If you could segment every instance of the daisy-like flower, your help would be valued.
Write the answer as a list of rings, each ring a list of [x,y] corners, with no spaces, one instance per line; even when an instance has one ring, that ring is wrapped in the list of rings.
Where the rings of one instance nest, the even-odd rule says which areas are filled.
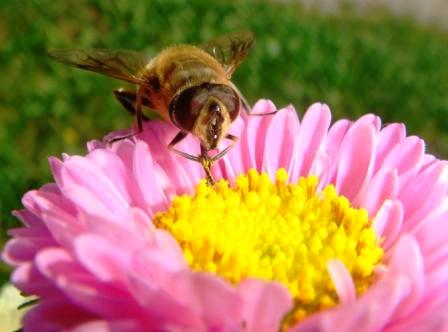
[[[448,236],[447,163],[424,153],[424,141],[417,137],[407,137],[403,124],[390,124],[382,129],[379,117],[367,115],[354,122],[340,119],[330,127],[330,111],[326,105],[313,104],[300,122],[292,106],[282,109],[275,116],[255,117],[242,116],[233,124],[231,133],[240,138],[238,145],[213,167],[213,176],[219,180],[213,187],[206,184],[201,166],[167,151],[166,146],[176,133],[172,125],[156,121],[146,123],[143,133],[132,140],[120,141],[109,147],[100,142],[91,142],[87,156],[63,156],[62,160],[51,158],[50,162],[55,182],[29,192],[23,198],[24,209],[14,213],[26,226],[10,231],[12,238],[5,247],[2,258],[15,267],[11,281],[25,293],[39,296],[39,301],[23,318],[24,331],[368,331],[439,331],[448,329]],[[198,153],[198,142],[188,137],[178,148],[191,153]],[[276,107],[269,101],[261,100],[254,107],[255,113],[272,112]]]

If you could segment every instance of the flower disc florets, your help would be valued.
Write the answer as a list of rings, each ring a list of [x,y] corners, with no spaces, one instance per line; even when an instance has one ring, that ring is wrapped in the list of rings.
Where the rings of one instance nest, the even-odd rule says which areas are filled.
[[[282,169],[277,172],[275,184],[266,173],[259,174],[255,169],[237,178],[235,187],[231,188],[226,180],[221,180],[211,188],[204,181],[197,187],[195,196],[181,196],[176,198],[169,210],[156,216],[156,225],[169,231],[181,245],[187,261],[194,270],[215,273],[236,284],[248,277],[279,281],[287,287],[295,300],[295,316],[299,319],[317,310],[337,304],[337,296],[327,268],[328,261],[336,259],[343,262],[352,275],[358,294],[368,288],[372,280],[373,270],[383,255],[366,210],[352,208],[346,198],[337,194],[333,185],[328,185],[322,191],[316,190],[318,179],[313,176],[300,179],[297,184],[287,184],[287,172]]]

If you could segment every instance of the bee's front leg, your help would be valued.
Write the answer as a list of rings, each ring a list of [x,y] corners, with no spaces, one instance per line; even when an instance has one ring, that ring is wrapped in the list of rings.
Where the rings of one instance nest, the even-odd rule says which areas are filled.
[[[232,143],[223,150],[211,157],[211,161],[214,162],[220,159],[233,148],[238,141],[238,137],[235,136],[231,134],[228,134],[224,137],[232,141]]]
[[[131,91],[123,89],[124,88],[121,88],[113,90],[113,93],[116,98],[125,109],[131,114],[135,116],[136,112],[135,106],[137,98],[137,94],[135,91]],[[143,96],[142,95],[141,100],[142,105],[149,108],[153,108],[153,106],[150,100],[147,96]],[[144,114],[141,118],[145,121],[149,120],[148,119]]]
[[[132,137],[142,132],[143,130],[143,120],[142,105],[143,107],[142,98],[145,92],[145,88],[141,86],[135,96],[135,102],[134,111],[135,111],[134,115],[136,120],[137,126],[137,131],[135,132],[131,131],[129,134],[112,138],[107,141],[108,144],[111,144],[117,141]],[[127,110],[131,110],[131,105],[127,104],[124,99],[126,95],[122,92],[121,95],[118,91],[118,94],[114,92],[118,99]],[[133,96],[128,94],[127,97],[131,97]],[[121,100],[119,96],[123,98]]]
[[[214,181],[210,171],[213,161],[208,155],[207,151],[201,144],[201,154],[198,156],[192,155],[174,148],[174,146],[184,139],[188,134],[188,132],[180,131],[173,139],[168,145],[168,149],[173,152],[180,156],[193,161],[199,162],[202,166],[204,170],[208,184],[213,186]]]
[[[175,153],[180,156],[193,161],[200,162],[201,160],[201,156],[198,156],[192,155],[174,148],[174,146],[184,139],[188,134],[187,132],[181,131],[180,131],[167,146],[169,150]]]

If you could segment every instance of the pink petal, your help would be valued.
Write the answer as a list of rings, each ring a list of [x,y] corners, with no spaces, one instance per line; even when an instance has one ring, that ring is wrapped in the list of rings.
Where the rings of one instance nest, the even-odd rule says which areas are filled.
[[[422,170],[430,166],[435,163],[439,162],[439,161],[435,156],[427,154],[425,154],[422,159],[422,163],[421,168]]]
[[[401,275],[406,276],[411,282],[412,287],[410,292],[400,304],[395,314],[397,318],[405,315],[415,308],[423,294],[425,283],[425,275],[423,267],[423,258],[418,244],[412,236],[403,235],[393,249],[392,257],[388,265],[389,269],[388,273],[392,279],[396,278]]]
[[[356,297],[356,292],[354,282],[350,274],[350,273],[342,262],[338,260],[332,260],[327,263],[327,267],[336,290],[337,296],[338,294],[339,303],[343,304],[348,303],[355,301]]]
[[[352,125],[350,121],[343,119],[344,120],[339,120],[334,123],[330,128],[328,132],[327,141],[327,148],[328,154],[332,160],[338,160],[342,143],[344,139]]]
[[[309,172],[309,175],[314,175],[319,179],[319,183],[317,189],[320,190],[322,189],[330,183],[331,171],[330,173],[331,167],[331,161],[327,153],[323,151],[317,151]]]
[[[435,211],[423,220],[418,227],[413,230],[412,233],[418,241],[425,255],[429,255],[434,251],[446,248],[448,241],[448,212],[446,208],[448,205],[448,200],[445,198],[445,209],[439,211]]]
[[[408,137],[393,148],[386,157],[381,167],[384,169],[389,169],[396,168],[399,176],[399,195],[407,191],[410,182],[418,173],[422,162],[424,149],[424,144],[422,140],[416,137]]]
[[[360,205],[365,208],[369,212],[369,216],[375,216],[379,209],[386,200],[391,200],[396,199],[398,191],[398,177],[396,169],[390,169],[392,170],[383,171],[383,170],[375,174],[370,183],[366,186],[362,196]]]
[[[217,329],[226,331],[237,330],[241,329],[243,324],[242,315],[243,303],[241,298],[230,284],[215,276],[203,273],[184,273],[181,279],[177,279],[183,289],[182,293],[189,306],[198,315],[208,331]]]
[[[133,317],[138,317],[139,309],[129,296],[126,291],[117,285],[103,283],[88,273],[78,265],[67,253],[60,249],[47,249],[40,252],[36,258],[36,262],[39,269],[47,278],[51,279],[60,290],[75,303],[91,313],[106,318]]]
[[[244,304],[244,321],[245,331],[257,331],[262,332],[277,331],[283,317],[292,307],[293,303],[288,291],[283,286],[273,282],[266,282],[254,279],[247,279],[238,285],[238,290],[243,298]]]
[[[379,210],[375,218],[373,225],[378,238],[384,237],[384,242],[382,246],[383,248],[387,249],[395,242],[398,235],[401,229],[403,221],[403,209],[402,205],[400,201],[396,201],[386,200],[382,206]]]
[[[12,215],[19,219],[26,226],[34,227],[36,231],[42,232],[44,234],[48,234],[48,232],[42,223],[41,219],[36,215],[27,210],[13,210]]]
[[[116,246],[130,250],[135,250],[135,248],[140,247],[150,242],[155,231],[155,227],[149,219],[147,214],[137,208],[134,208],[130,210],[125,223],[118,224],[112,220],[99,217],[94,215],[82,214],[79,218],[84,221],[87,229],[86,232],[100,236]]]
[[[370,288],[370,290],[357,301],[348,303],[312,316],[297,325],[291,331],[295,332],[302,331],[334,331],[335,325],[339,331],[379,331],[386,327],[391,320],[391,318],[404,313],[411,308],[416,303],[414,302],[421,294],[422,281],[423,283],[422,272],[421,257],[416,242],[410,237],[405,237],[396,246],[391,263],[391,268],[383,278]],[[407,256],[404,260],[403,255]]]
[[[354,123],[357,124],[367,124],[372,126],[376,134],[380,130],[381,126],[381,118],[373,114],[366,114],[362,116]]]
[[[75,326],[93,318],[90,314],[79,307],[70,303],[68,300],[62,298],[56,299],[46,300],[33,307],[28,311],[23,319],[24,326],[32,327],[32,331],[39,332],[57,332],[66,330],[69,326]]]
[[[164,288],[155,287],[139,276],[134,275],[129,278],[128,286],[135,298],[143,309],[146,317],[151,324],[154,331],[163,331],[165,326],[175,330],[195,330],[201,331],[201,323],[198,317],[194,315],[188,304],[186,297],[182,302],[172,296]],[[178,284],[173,284],[173,287],[178,287]]]
[[[97,140],[90,140],[92,141],[88,141],[86,145],[89,152],[93,151],[97,149],[103,149],[107,148],[107,144],[105,141]]]
[[[300,176],[306,176],[309,172],[318,151],[325,140],[331,119],[331,114],[328,105],[316,103],[309,107],[305,114],[300,128],[297,146],[297,150],[294,155],[293,163],[290,177],[292,182],[296,182]]]
[[[340,159],[338,162],[338,168],[335,181],[335,185],[339,193],[345,196],[350,200],[353,201],[356,197],[369,177],[372,171],[372,160],[374,148],[374,130],[372,126],[367,124],[356,124],[351,129],[349,134],[344,140],[342,144]]]
[[[129,175],[126,170],[125,166],[121,158],[120,158],[110,150],[102,149],[98,149],[89,154],[87,158],[98,167],[100,168],[102,173],[106,175],[106,177],[110,179],[114,186],[119,192],[122,197],[127,201],[131,201],[131,197],[129,193],[130,189],[130,182]]]
[[[424,307],[429,306],[427,305],[436,303],[436,305],[443,302],[443,306],[448,305],[448,297],[442,296],[447,288],[448,286],[448,281],[446,277],[448,273],[448,246],[445,244],[441,250],[438,250],[432,253],[427,257],[425,257],[425,267],[426,273],[425,277],[426,279],[425,300],[421,300]]]
[[[424,145],[421,139],[412,136],[406,138],[399,143],[395,145],[391,151],[386,155],[384,161],[381,166],[383,168],[397,168],[399,174],[402,174],[418,166],[421,161],[423,155],[424,149]]]
[[[14,238],[8,241],[2,251],[2,259],[7,263],[11,265],[17,266],[26,262],[30,262],[34,257],[38,251],[42,249],[56,244],[50,238],[35,239],[23,238]]]
[[[391,319],[397,306],[405,295],[409,292],[410,282],[404,277],[400,277],[393,280],[386,280],[374,286],[358,301],[339,306],[333,309],[327,310],[311,316],[291,329],[290,332],[314,332],[312,331],[330,332],[335,331],[336,326],[338,331],[359,331],[368,332],[381,331]]]
[[[69,161],[64,163],[64,167],[61,170],[61,176],[62,182],[61,191],[68,193],[74,188],[78,188],[82,185],[82,191],[87,192],[91,192],[89,196],[94,197],[101,203],[105,209],[116,215],[123,215],[129,206],[129,204],[121,194],[114,184],[96,165],[86,159],[79,157],[72,157]],[[110,167],[117,167],[111,164]],[[95,178],[95,182],[91,180]]]
[[[144,324],[140,324],[133,320],[129,319],[127,320],[95,320],[84,323],[78,325],[73,329],[69,332],[89,332],[93,331],[98,332],[109,332],[113,331],[126,332],[130,332],[141,331],[150,327]]]
[[[290,108],[282,109],[274,116],[266,133],[266,142],[270,143],[265,145],[264,160],[262,166],[262,170],[267,172],[274,181],[275,175],[279,168],[284,168],[290,173],[292,157],[297,154],[295,152],[298,142],[299,122],[295,111],[292,107]]]
[[[119,220],[124,220],[123,216],[120,217],[120,214],[115,214],[105,206],[103,201],[96,195],[81,185],[72,184],[69,188],[64,188],[64,196],[66,197],[81,210],[89,214],[95,215],[102,216],[106,218],[113,218],[118,221]],[[125,213],[126,210],[121,210],[120,213]]]
[[[158,174],[153,171],[154,167],[153,161],[148,149],[147,145],[142,142],[137,142],[135,148],[133,159],[133,171],[135,176],[138,181],[138,188],[142,195],[147,205],[151,208],[151,212],[153,213],[164,210],[168,207],[169,202],[162,188],[161,188],[155,175]]]
[[[61,188],[63,184],[63,180],[61,176],[61,172],[64,164],[62,161],[57,158],[53,157],[49,157],[48,159],[52,174],[56,183],[59,189],[60,188]]]
[[[138,279],[140,278],[144,280],[145,285],[141,286],[138,282],[135,286],[142,287],[150,287],[162,290],[168,295],[173,296],[173,298],[177,298],[176,292],[178,291],[173,286],[171,282],[172,276],[178,272],[188,269],[187,263],[183,262],[177,257],[172,261],[169,261],[169,255],[163,255],[162,249],[154,252],[147,250],[143,250],[135,253],[132,258],[132,270],[130,273],[130,279]]]
[[[124,278],[123,274],[126,274],[130,267],[130,256],[122,250],[116,250],[116,247],[101,238],[101,237],[93,235],[85,235],[77,238],[75,242],[75,253],[80,264],[90,272],[94,276],[100,280],[107,282],[119,280]]]
[[[248,124],[246,128],[246,139],[248,146],[253,147],[248,150],[248,152],[250,163],[254,169],[255,167],[257,170],[261,170],[262,165],[264,157],[264,153],[266,141],[265,139],[267,130],[271,121],[272,121],[273,116],[254,116]],[[256,103],[252,109],[252,113],[257,114],[267,113],[275,111],[276,109],[275,105],[271,101],[267,100],[261,100]]]
[[[235,147],[230,150],[222,159],[217,162],[216,166],[212,168],[213,174],[216,178],[235,179],[238,175],[247,171],[250,167],[250,163],[248,153],[247,138],[244,134],[245,124],[242,118],[238,117],[232,125],[230,131],[231,134],[238,138],[238,142],[236,143]]]
[[[44,276],[43,276],[41,272],[37,270],[35,264],[29,263],[24,263],[13,271],[11,278],[12,283],[26,294],[35,295],[43,297],[49,297],[60,296],[61,292]]]
[[[385,332],[406,332],[410,331],[427,332],[448,332],[448,316],[445,310],[438,310],[440,311],[430,312],[426,313],[425,315],[411,316],[393,325],[389,328],[385,329]]]
[[[37,190],[31,190],[24,195],[22,199],[22,203],[26,209],[30,212],[35,216],[39,216],[39,222],[36,221],[36,226],[41,227],[46,227],[42,221],[41,214],[45,211],[49,210],[49,208],[56,208],[62,213],[67,216],[71,216],[76,214],[76,209],[70,201],[63,196]]]
[[[60,245],[70,247],[73,236],[80,233],[84,230],[84,226],[80,220],[76,218],[75,213],[72,208],[71,204],[68,204],[64,197],[50,193],[40,192],[29,193],[26,204],[32,204],[34,210],[40,214],[42,221],[48,229],[51,234],[51,237]]]
[[[152,126],[145,126],[143,134],[144,140],[149,147],[154,163],[160,166],[163,173],[170,174],[168,180],[171,186],[178,189],[177,194],[186,192],[190,193],[198,182],[204,175],[199,163],[191,161],[177,155],[173,152],[168,151],[167,146],[178,133],[178,129],[173,126],[157,120]],[[199,155],[199,142],[189,135],[182,141],[176,145],[176,149],[195,155]]]
[[[427,168],[419,175],[418,180],[412,181],[412,184],[406,192],[402,194],[400,198],[404,203],[406,207],[405,212],[405,217],[404,230],[409,231],[419,223],[427,214],[436,209],[443,201],[446,196],[448,188],[448,163],[444,162],[439,162]]]
[[[380,167],[383,163],[384,159],[393,148],[397,144],[405,139],[406,132],[405,128],[403,124],[390,124],[380,131],[378,135],[378,142],[376,150],[376,156],[374,172],[377,172]]]

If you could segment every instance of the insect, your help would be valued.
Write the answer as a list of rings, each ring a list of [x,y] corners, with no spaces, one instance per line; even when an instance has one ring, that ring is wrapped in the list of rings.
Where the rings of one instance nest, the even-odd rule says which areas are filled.
[[[202,163],[209,183],[213,182],[210,170],[212,163],[223,157],[237,142],[238,138],[229,133],[230,124],[238,117],[241,107],[250,113],[250,106],[230,79],[235,70],[247,55],[254,44],[255,38],[252,32],[239,32],[222,36],[199,46],[183,45],[169,47],[152,58],[143,53],[129,50],[93,49],[57,49],[49,51],[49,56],[57,61],[83,69],[96,72],[138,85],[136,91],[130,91],[119,89],[113,91],[115,96],[125,109],[134,114],[137,127],[136,131],[110,140],[109,143],[134,136],[143,131],[142,122],[146,119],[142,112],[142,107],[147,107],[158,113],[164,119],[172,123],[180,130],[168,145],[168,149],[185,158]],[[190,133],[199,139],[201,152],[198,156],[181,151],[174,147]],[[229,139],[232,143],[210,157],[209,152],[216,149],[223,139]]]

